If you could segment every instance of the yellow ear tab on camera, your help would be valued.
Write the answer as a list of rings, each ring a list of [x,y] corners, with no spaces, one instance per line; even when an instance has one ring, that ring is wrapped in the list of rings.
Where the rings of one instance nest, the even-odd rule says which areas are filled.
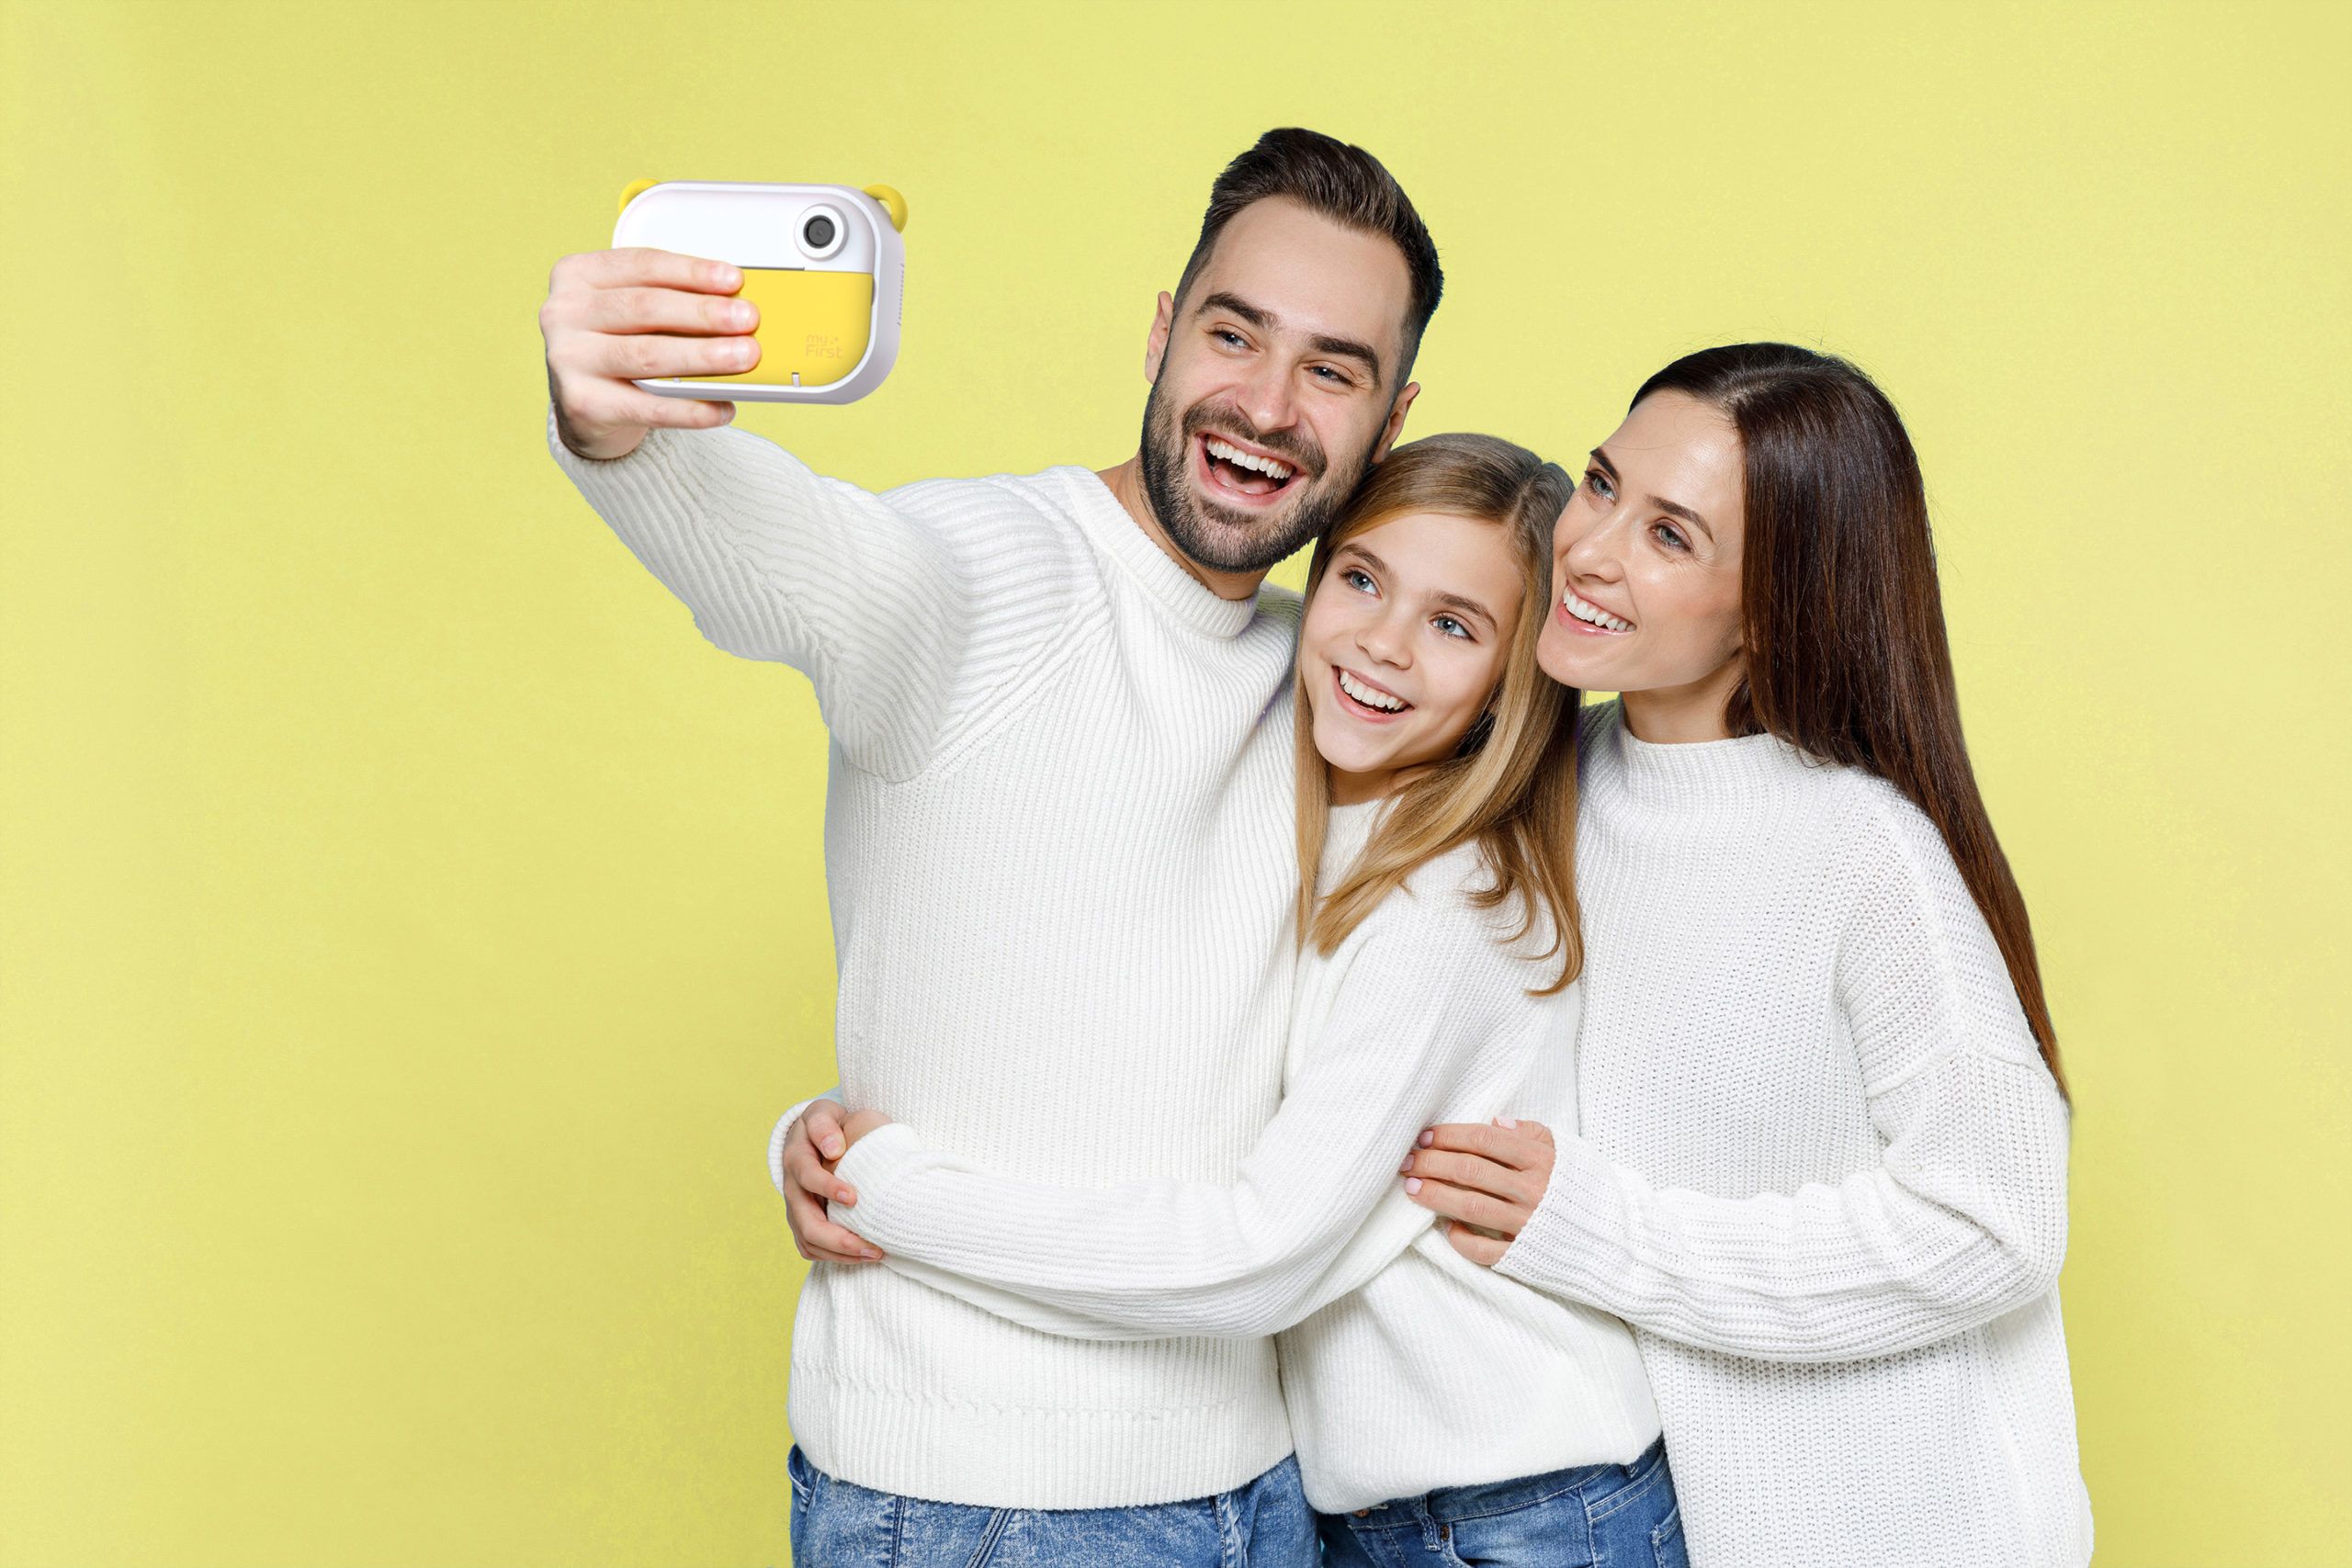
[[[634,198],[644,191],[662,182],[650,178],[638,180],[626,186],[619,198],[618,209],[624,211]]]
[[[903,231],[908,217],[908,208],[905,199],[896,189],[885,185],[875,185],[864,187],[864,192],[873,197],[885,208],[896,231]]]

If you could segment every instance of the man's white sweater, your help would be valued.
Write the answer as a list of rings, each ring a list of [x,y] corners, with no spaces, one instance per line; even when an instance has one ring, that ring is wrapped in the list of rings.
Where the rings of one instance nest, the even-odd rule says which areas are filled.
[[[1934,826],[1889,784],[1858,770],[1814,762],[1769,735],[1685,746],[1644,744],[1611,704],[1587,715],[1577,865],[1588,957],[1580,1046],[1582,1137],[1563,1139],[1549,1191],[1497,1272],[1617,1314],[1635,1325],[1663,1419],[1692,1562],[1699,1568],[2080,1567],[2092,1548],[2056,1283],[2066,1244],[2067,1111],[2041,1060],[1999,952]]]
[[[895,1122],[863,1138],[839,1164],[861,1200],[833,1216],[888,1249],[890,1267],[1040,1329],[1091,1337],[1204,1332],[1250,1336],[1278,1330],[1283,1389],[1308,1500],[1325,1511],[1363,1508],[1431,1491],[1636,1458],[1661,1429],[1632,1336],[1617,1318],[1532,1291],[1462,1259],[1402,1190],[1396,1166],[1420,1128],[1440,1121],[1483,1121],[1506,1110],[1573,1127],[1577,990],[1531,996],[1558,975],[1544,923],[1510,942],[1519,908],[1480,909],[1471,896],[1492,882],[1476,844],[1426,863],[1328,955],[1310,951],[1300,960],[1283,1107],[1232,1184],[1160,1180],[1081,1189],[1012,1179],[939,1145],[922,1127]],[[1319,884],[1327,893],[1364,847],[1377,804],[1333,811]]]
[[[1284,929],[1295,883],[1290,692],[1298,599],[1278,589],[1240,603],[1217,599],[1167,558],[1088,469],[913,484],[879,496],[815,474],[775,446],[742,432],[653,432],[630,457],[601,464],[555,453],[586,498],[724,650],[798,667],[813,682],[831,739],[825,850],[840,977],[836,1044],[843,1092],[1003,1171],[1046,1182],[1230,1181],[1279,1103],[1292,968]],[[1007,1321],[886,1269],[815,1267],[795,1320],[788,1417],[808,1459],[829,1474],[873,1488],[977,1506],[1063,1508],[1145,1505],[1207,1495],[1248,1482],[1292,1450],[1270,1339],[1194,1337],[1107,1343],[1057,1337]]]

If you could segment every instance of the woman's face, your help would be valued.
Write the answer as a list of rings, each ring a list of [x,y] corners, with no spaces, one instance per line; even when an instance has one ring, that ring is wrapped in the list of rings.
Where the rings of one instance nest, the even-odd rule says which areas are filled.
[[[1555,526],[1554,604],[1540,637],[1538,662],[1552,678],[1581,690],[1623,693],[1628,724],[1645,740],[1711,739],[1723,735],[1723,705],[1743,671],[1741,613],[1744,453],[1736,429],[1724,412],[1682,392],[1663,391],[1645,399],[1591,457],[1584,479]]]
[[[1444,513],[1396,517],[1351,537],[1335,552],[1306,609],[1298,658],[1312,715],[1315,746],[1330,768],[1334,801],[1344,806],[1380,797],[1403,782],[1408,770],[1451,757],[1496,690],[1521,606],[1522,581],[1504,526]]]

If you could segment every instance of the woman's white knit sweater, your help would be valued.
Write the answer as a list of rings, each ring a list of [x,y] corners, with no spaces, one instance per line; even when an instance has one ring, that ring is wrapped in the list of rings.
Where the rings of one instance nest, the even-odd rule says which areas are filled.
[[[1276,589],[1242,603],[1216,599],[1151,543],[1094,474],[1071,467],[1024,477],[923,481],[879,496],[819,475],[746,432],[653,432],[630,457],[602,464],[555,455],[589,501],[722,649],[798,667],[812,682],[831,737],[825,857],[840,976],[836,1047],[844,1091],[1009,1172],[1044,1181],[1231,1180],[1279,1102],[1292,967],[1284,933],[1295,886],[1289,691],[1298,599]],[[808,1277],[794,1322],[789,1416],[796,1440],[827,1473],[871,1487],[950,1502],[1019,1507],[1129,1506],[1198,1496],[1243,1484],[1291,1451],[1272,1340],[1193,1337],[1102,1344],[1041,1335],[885,1269],[820,1267]]]
[[[2056,1283],[2065,1248],[2068,1113],[2038,1054],[1999,953],[1934,826],[1890,784],[1857,770],[1813,762],[1770,736],[1686,745],[1648,745],[1628,735],[1615,704],[1588,714],[1577,875],[1589,953],[1579,1043],[1582,1137],[1564,1138],[1548,1192],[1497,1271],[1634,1323],[1664,1420],[1691,1559],[1698,1568],[2081,1565],[2092,1549]]]
[[[1430,1490],[1636,1458],[1661,1430],[1632,1336],[1615,1317],[1540,1293],[1465,1262],[1403,1194],[1397,1167],[1418,1131],[1435,1121],[1484,1120],[1509,1109],[1570,1127],[1574,1114],[1576,988],[1544,998],[1527,992],[1557,977],[1557,959],[1538,959],[1548,927],[1505,945],[1517,909],[1479,910],[1467,895],[1490,881],[1475,845],[1427,863],[1328,956],[1308,950],[1299,961],[1283,1106],[1232,1182],[1156,1180],[1086,1189],[1011,1179],[932,1145],[926,1124],[898,1122],[862,1138],[838,1166],[861,1200],[833,1216],[887,1248],[892,1268],[1037,1328],[1090,1337],[1281,1334],[1282,1381],[1307,1497],[1325,1511],[1362,1508]],[[1334,810],[1319,879],[1327,891],[1361,853],[1379,806]]]

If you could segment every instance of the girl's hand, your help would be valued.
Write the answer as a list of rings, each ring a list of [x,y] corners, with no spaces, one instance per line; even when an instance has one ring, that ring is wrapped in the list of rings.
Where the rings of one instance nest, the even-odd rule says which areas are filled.
[[[1404,1165],[1407,1191],[1415,1202],[1457,1223],[1448,1226],[1448,1239],[1458,1253],[1485,1267],[1495,1264],[1531,1218],[1548,1186],[1555,1157],[1553,1134],[1539,1123],[1498,1117],[1492,1125],[1453,1123],[1425,1130]]]

